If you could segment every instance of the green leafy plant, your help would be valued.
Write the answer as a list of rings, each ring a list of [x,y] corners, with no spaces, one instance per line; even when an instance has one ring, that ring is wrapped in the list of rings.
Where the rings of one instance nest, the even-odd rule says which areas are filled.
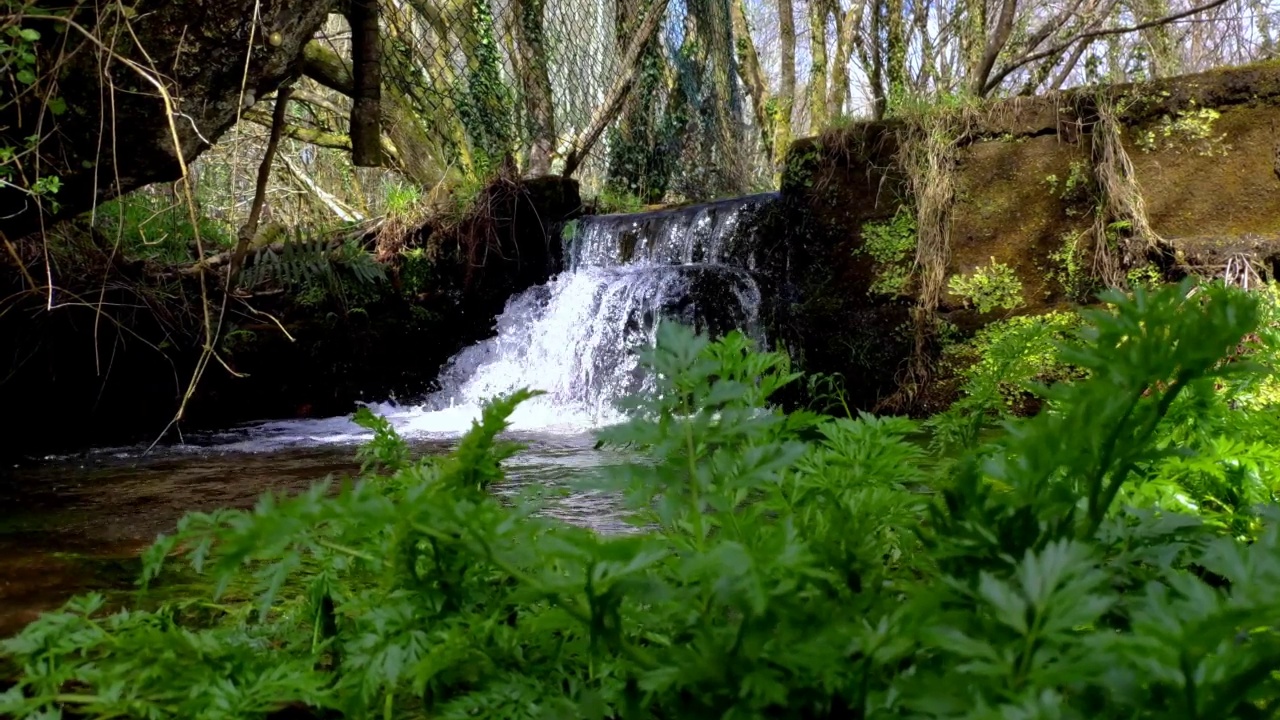
[[[24,26],[25,14],[32,11],[27,2],[10,2],[4,4],[5,14],[0,19],[0,67],[4,68],[12,84],[0,89],[0,102],[9,103],[14,99],[6,96],[30,92],[39,85],[41,72],[37,46],[42,38],[41,32],[35,28]],[[14,145],[0,145],[0,184],[20,190],[37,202],[43,202],[55,213],[59,207],[56,196],[61,187],[61,178],[56,175],[39,174],[40,163],[33,160],[42,136],[37,133]],[[43,91],[41,113],[47,111],[51,119],[63,115],[67,109],[66,101],[52,90]]]
[[[1158,267],[1149,263],[1138,267],[1130,269],[1126,274],[1126,281],[1130,287],[1142,287],[1149,290],[1159,285],[1164,282],[1163,272]]]
[[[855,253],[869,256],[875,261],[875,276],[870,285],[869,292],[875,294],[897,295],[904,291],[911,275],[917,241],[917,229],[914,214],[902,207],[891,220],[882,222],[867,222],[861,228],[861,243]]]
[[[607,186],[600,191],[595,201],[597,212],[602,214],[621,213],[635,213],[644,210],[644,201],[637,194]]]
[[[948,284],[950,292],[960,297],[967,306],[975,307],[980,313],[987,313],[997,309],[1011,310],[1020,307],[1024,302],[1022,294],[1022,284],[1013,269],[1004,263],[997,263],[993,256],[989,265],[976,268],[970,275],[953,275]]]
[[[285,235],[278,252],[271,243],[261,244],[240,274],[239,286],[248,289],[271,283],[299,290],[299,297],[313,305],[321,303],[328,297],[344,297],[349,290],[357,290],[380,283],[386,279],[385,268],[370,254],[352,240],[334,246],[328,237],[321,235],[310,236],[300,229]]]
[[[408,297],[414,297],[429,290],[439,280],[439,272],[436,259],[427,248],[418,247],[400,250],[400,259],[399,274],[401,285],[401,292]]]
[[[1045,177],[1044,181],[1049,188],[1051,194],[1063,200],[1068,206],[1066,211],[1069,216],[1079,215],[1081,211],[1078,206],[1082,204],[1092,204],[1095,188],[1090,165],[1084,160],[1073,160],[1070,165],[1068,174],[1063,178],[1059,178],[1057,174],[1051,174]]]
[[[1067,297],[1075,301],[1088,301],[1098,288],[1098,284],[1089,267],[1087,253],[1086,236],[1083,232],[1074,231],[1063,234],[1062,245],[1048,256],[1050,264],[1047,274],[1050,279],[1057,283]]]
[[[1051,384],[1081,378],[1081,371],[1059,359],[1059,349],[1081,326],[1081,318],[1075,312],[1053,312],[1044,314],[1018,316],[997,321],[981,328],[971,340],[946,347],[942,364],[960,377],[959,399],[947,410],[929,419],[925,424],[932,434],[932,443],[940,449],[972,447],[982,430],[1039,408],[1040,389]]]
[[[113,243],[118,240],[122,251],[132,257],[139,257],[165,262],[192,262],[196,259],[193,241],[197,231],[207,251],[213,248],[230,249],[235,245],[235,237],[226,224],[202,214],[197,215],[196,225],[192,226],[190,213],[184,202],[167,193],[156,193],[149,189],[144,189],[99,205],[92,213],[96,230]]]
[[[383,199],[384,214],[391,218],[411,220],[419,216],[422,212],[423,197],[421,189],[416,185],[403,181],[395,181],[387,184],[384,190]]]
[[[1201,156],[1226,156],[1230,150],[1225,134],[1214,134],[1215,123],[1221,116],[1219,112],[1212,108],[1198,106],[1193,98],[1189,108],[1170,114],[1163,115],[1150,126],[1137,132],[1134,143],[1145,152],[1164,150],[1179,152],[1185,149],[1190,150]]]
[[[241,718],[291,709],[354,717],[650,718],[759,717],[1221,718],[1271,716],[1279,707],[1280,538],[1273,514],[1237,501],[1228,516],[1206,517],[1143,492],[1168,453],[1167,438],[1217,432],[1239,416],[1217,415],[1206,425],[1188,408],[1255,371],[1236,351],[1259,328],[1259,300],[1237,290],[1184,285],[1106,295],[1059,357],[1088,377],[1044,390],[1048,410],[1011,423],[996,440],[942,467],[910,438],[919,426],[905,418],[832,418],[771,408],[769,397],[798,378],[785,355],[756,351],[740,333],[713,342],[673,323],[660,324],[658,344],[643,355],[656,387],[630,403],[631,420],[601,432],[601,442],[637,453],[636,461],[612,468],[598,489],[612,489],[635,530],[602,535],[540,515],[538,498],[497,498],[490,490],[517,448],[500,436],[525,391],[492,402],[449,456],[415,460],[385,421],[362,412],[360,422],[374,431],[361,479],[288,497],[267,496],[252,510],[191,514],[147,553],[143,580],[154,582],[183,560],[211,581],[203,594],[156,609],[106,613],[98,597],[79,598],[0,645],[19,673],[0,699],[4,716]],[[1187,491],[1204,494],[1236,481],[1206,474]],[[244,588],[248,603],[227,599],[228,588]],[[1267,468],[1271,460],[1255,452],[1250,467]],[[1241,497],[1267,500],[1251,488]]]

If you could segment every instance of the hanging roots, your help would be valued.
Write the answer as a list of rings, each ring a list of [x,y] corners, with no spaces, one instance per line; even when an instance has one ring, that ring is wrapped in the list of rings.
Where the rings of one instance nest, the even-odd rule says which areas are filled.
[[[1123,287],[1126,282],[1126,270],[1144,265],[1150,252],[1166,242],[1154,232],[1148,221],[1145,203],[1130,159],[1122,144],[1121,127],[1113,102],[1108,98],[1099,96],[1096,108],[1097,119],[1091,135],[1093,164],[1100,197],[1094,223],[1095,245],[1094,271],[1101,281],[1112,287]]]
[[[918,284],[918,301],[913,313],[915,336],[913,353],[901,386],[903,395],[894,399],[892,404],[909,405],[928,381],[930,349],[936,329],[936,310],[940,303],[945,284],[946,269],[950,259],[950,219],[954,203],[957,151],[975,119],[975,111],[966,108],[956,111],[930,112],[912,119],[901,138],[900,163],[908,178],[908,188],[915,202],[917,226],[917,247],[914,266]]]

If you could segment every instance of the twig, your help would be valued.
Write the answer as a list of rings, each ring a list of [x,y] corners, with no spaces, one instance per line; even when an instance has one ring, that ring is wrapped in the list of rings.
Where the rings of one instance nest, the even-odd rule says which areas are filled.
[[[286,122],[288,103],[292,88],[287,85],[280,88],[277,93],[269,138],[258,169],[255,192],[248,218],[244,226],[240,230],[235,250],[232,256],[228,272],[227,289],[235,282],[252,239],[257,232],[265,202],[267,189],[272,165],[277,152],[282,131]]]
[[[12,242],[5,236],[3,232],[0,232],[0,238],[4,243],[9,253],[28,285],[33,288],[37,287],[37,284],[29,273],[26,267]]]

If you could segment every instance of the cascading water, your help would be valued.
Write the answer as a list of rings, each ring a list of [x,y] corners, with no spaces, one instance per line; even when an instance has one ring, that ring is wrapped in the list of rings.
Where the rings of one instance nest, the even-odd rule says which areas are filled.
[[[521,405],[511,419],[512,429],[558,433],[576,433],[622,419],[615,402],[649,382],[638,362],[637,350],[654,342],[659,321],[667,317],[717,335],[737,328],[763,342],[761,292],[756,282],[757,259],[767,225],[758,221],[778,198],[770,193],[648,213],[589,216],[579,219],[567,234],[566,268],[549,282],[513,296],[496,323],[496,335],[456,354],[440,372],[440,390],[416,406],[379,405],[375,410],[389,419],[403,435],[423,437],[455,435],[465,431],[488,399],[526,387],[546,393]],[[354,441],[365,434],[343,417],[326,420],[288,421],[256,425],[247,444],[256,449],[287,444]]]
[[[666,317],[718,334],[737,328],[763,341],[760,314],[761,294],[754,277],[755,217],[775,201],[776,195],[766,194],[644,214],[591,216],[578,221],[565,251],[568,267],[548,284],[534,287],[512,298],[497,323],[497,336],[462,351],[445,366],[440,377],[441,392],[430,398],[421,417],[410,419],[405,429],[426,432],[463,429],[458,416],[474,417],[484,400],[527,386],[547,394],[525,404],[512,419],[516,429],[579,430],[617,420],[616,400],[642,389],[647,380],[638,363],[637,350],[654,342],[659,321]]]
[[[373,409],[388,418],[424,454],[443,451],[478,416],[484,400],[525,386],[548,393],[522,405],[512,418],[514,429],[529,431],[527,449],[504,464],[508,479],[493,491],[516,493],[530,485],[563,490],[542,512],[606,533],[631,529],[615,496],[590,487],[590,477],[630,458],[624,451],[597,449],[585,430],[620,419],[614,401],[650,382],[638,365],[635,349],[653,342],[660,319],[670,317],[717,334],[739,327],[762,341],[761,294],[756,277],[766,277],[780,239],[760,220],[775,198],[765,195],[645,214],[587,217],[579,220],[566,249],[566,269],[548,283],[511,297],[492,338],[461,351],[441,372],[441,390],[419,406],[381,405]],[[57,607],[73,592],[100,590],[89,575],[71,580],[53,553],[70,547],[116,554],[135,554],[160,532],[169,530],[183,512],[227,505],[247,507],[261,490],[297,491],[324,473],[355,473],[347,445],[368,437],[346,417],[265,423],[200,438],[141,460],[139,448],[122,448],[37,466],[15,484],[0,483],[0,550],[8,542],[18,566],[0,564],[0,574],[16,575],[16,597],[0,582],[0,636],[21,626],[34,608]],[[22,532],[23,522],[43,517],[40,533]]]

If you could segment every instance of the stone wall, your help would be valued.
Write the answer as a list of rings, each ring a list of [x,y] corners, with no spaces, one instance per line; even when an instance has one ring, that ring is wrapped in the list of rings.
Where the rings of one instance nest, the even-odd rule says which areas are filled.
[[[1095,213],[1100,204],[1096,142],[1101,107],[1113,110],[1150,226],[1162,242],[1140,257],[1128,259],[1124,270],[1142,269],[1171,278],[1187,274],[1220,275],[1228,262],[1246,259],[1259,275],[1275,274],[1280,249],[1280,64],[1266,64],[1172,79],[1161,83],[1069,91],[1054,96],[1011,100],[953,111],[955,194],[949,206],[947,276],[966,275],[993,262],[1012,267],[1022,286],[1023,306],[980,314],[953,293],[945,292],[936,312],[950,326],[964,333],[1003,316],[1068,307],[1080,298],[1059,279],[1063,245],[1075,237],[1090,271],[1096,249]],[[914,206],[903,150],[924,118],[856,124],[793,144],[781,188],[797,219],[793,224],[793,274],[802,299],[788,344],[810,372],[842,372],[858,404],[869,407],[894,392],[914,348],[911,312],[918,302],[918,281],[908,282],[899,295],[872,294],[870,288],[882,268],[863,252],[866,224],[886,221]],[[1126,233],[1125,223],[1115,223],[1117,235]]]

